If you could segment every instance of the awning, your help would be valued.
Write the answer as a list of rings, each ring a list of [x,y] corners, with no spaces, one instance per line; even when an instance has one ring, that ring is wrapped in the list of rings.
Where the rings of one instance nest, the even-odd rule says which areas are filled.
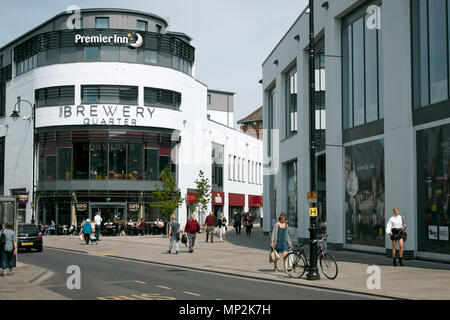
[[[237,194],[229,193],[229,206],[242,207],[246,206],[245,205],[245,195],[241,194]]]
[[[248,206],[251,207],[262,207],[263,203],[263,199],[262,196],[248,195]]]

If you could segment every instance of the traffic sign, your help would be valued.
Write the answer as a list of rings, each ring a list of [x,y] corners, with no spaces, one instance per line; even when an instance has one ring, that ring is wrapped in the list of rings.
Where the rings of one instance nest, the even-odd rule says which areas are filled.
[[[317,217],[317,208],[311,208],[309,209],[310,217]]]
[[[317,192],[308,192],[307,194],[307,198],[310,199],[317,199]]]

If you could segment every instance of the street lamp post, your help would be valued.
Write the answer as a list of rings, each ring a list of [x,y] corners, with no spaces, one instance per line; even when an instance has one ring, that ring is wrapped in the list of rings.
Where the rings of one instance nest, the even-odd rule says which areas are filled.
[[[310,22],[309,28],[310,34],[309,55],[309,71],[310,93],[310,106],[309,110],[310,114],[310,178],[311,194],[315,195],[310,208],[317,210],[316,204],[317,200],[315,166],[316,141],[315,114],[315,47],[314,24],[314,0],[309,0],[309,14]],[[317,263],[317,211],[313,215],[311,212],[315,212],[310,210],[310,260],[307,276],[307,280],[319,280],[320,276],[318,272]]]
[[[17,121],[20,117],[20,111],[17,110],[17,106],[22,102],[28,103],[31,108],[32,118],[33,123],[32,136],[33,153],[32,182],[33,183],[32,190],[32,207],[31,205],[32,213],[32,218],[31,223],[34,224],[35,222],[35,190],[36,186],[35,179],[35,167],[36,155],[35,132],[36,125],[35,108],[35,104],[33,104],[27,100],[18,98],[15,105],[14,105],[12,113],[10,117],[11,117],[13,121]]]

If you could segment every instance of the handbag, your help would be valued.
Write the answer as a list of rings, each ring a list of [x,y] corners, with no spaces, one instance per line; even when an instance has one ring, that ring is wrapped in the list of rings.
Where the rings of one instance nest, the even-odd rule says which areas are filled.
[[[402,231],[402,236],[404,243],[407,239],[407,235],[406,231]],[[405,226],[404,219],[402,215],[403,228]]]
[[[187,243],[187,238],[186,234],[183,234],[181,240],[182,243],[185,244]]]
[[[270,252],[269,253],[269,263],[271,263],[275,262],[280,259],[280,257],[278,253],[275,249],[271,248]]]

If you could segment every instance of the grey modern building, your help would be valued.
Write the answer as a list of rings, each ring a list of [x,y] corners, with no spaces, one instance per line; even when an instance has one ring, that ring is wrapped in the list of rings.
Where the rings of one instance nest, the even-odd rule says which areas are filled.
[[[316,0],[315,4],[316,80],[317,184],[320,230],[329,235],[328,247],[390,254],[391,241],[385,233],[386,223],[392,215],[392,208],[398,207],[406,222],[408,237],[405,247],[407,256],[450,261],[449,222],[450,180],[450,98],[449,94],[450,46],[450,0],[383,0],[361,1],[349,0],[332,1]],[[301,242],[309,239],[309,222],[307,192],[311,191],[309,184],[309,10],[306,8],[263,63],[264,122],[267,129],[264,146],[265,168],[264,184],[265,232],[270,233],[280,212],[287,212],[292,231]]]

